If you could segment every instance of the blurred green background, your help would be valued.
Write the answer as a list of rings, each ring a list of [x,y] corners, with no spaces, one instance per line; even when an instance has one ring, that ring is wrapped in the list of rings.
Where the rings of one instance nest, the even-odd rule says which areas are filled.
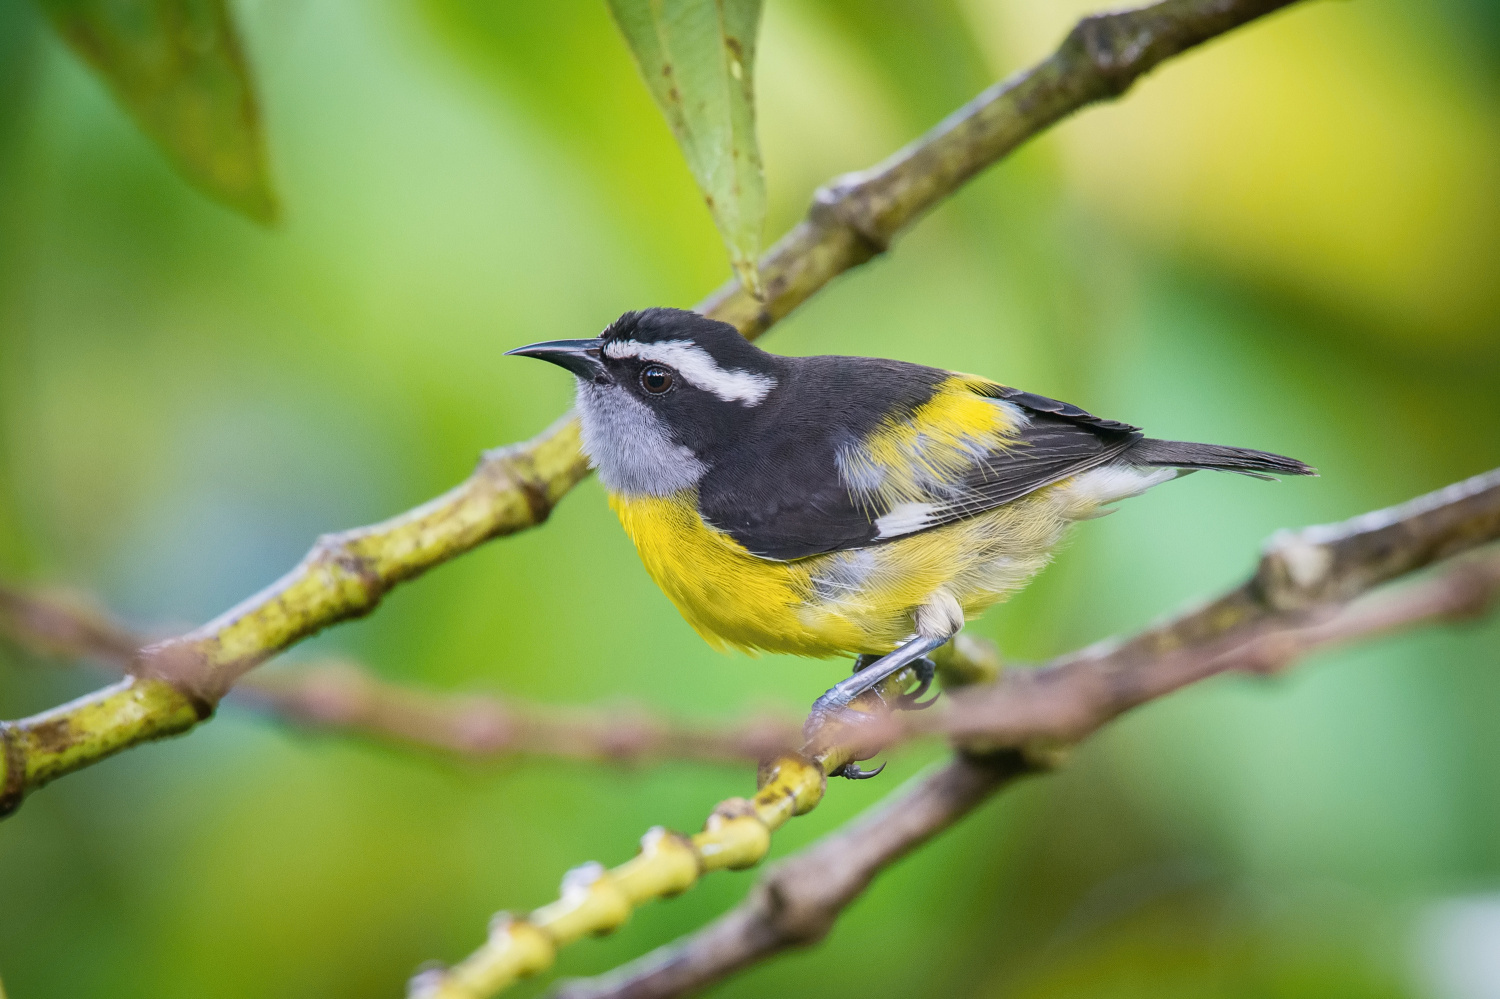
[[[531,340],[592,334],[625,308],[693,304],[729,275],[722,244],[601,0],[245,0],[237,8],[259,84],[285,221],[262,230],[184,185],[26,1],[0,0],[0,577],[90,591],[144,628],[201,622],[278,576],[320,532],[383,519],[463,478],[481,449],[534,434],[569,403],[565,377],[500,353]],[[1240,579],[1271,530],[1354,515],[1500,464],[1500,14],[1492,0],[1322,0],[1255,24],[1160,69],[1125,100],[1085,112],[978,180],[878,260],[834,284],[764,341],[776,352],[880,354],[981,373],[1173,436],[1272,449],[1316,463],[1323,478],[1274,484],[1197,474],[1086,526],[1034,587],[975,626],[1017,660],[1039,659],[1143,622]],[[719,996],[1496,997],[1475,963],[1500,941],[1500,623],[1492,620],[1320,657],[1281,679],[1223,678],[1139,711],[1084,747],[1066,771],[1010,792],[877,882],[820,948],[760,968],[719,989]],[[695,829],[714,801],[752,788],[748,769],[681,764],[634,770],[539,761],[475,768],[350,740],[308,736],[231,706],[190,737],[137,749],[38,792],[0,830],[0,970],[10,997],[394,997],[418,962],[467,954],[493,911],[547,902],[567,866],[625,860],[648,825]],[[756,705],[804,706],[843,670],[841,663],[720,656],[703,645],[654,586],[590,480],[541,529],[490,545],[394,593],[374,617],[332,630],[287,659],[347,651],[390,680],[452,690],[490,690],[560,704],[632,701],[681,715],[732,718]],[[1061,0],[769,0],[762,37],[758,89],[773,238],[800,216],[818,182],[878,160],[998,77],[1045,55],[1087,5]],[[723,874],[562,955],[557,974],[598,972],[687,931],[740,900],[754,874]],[[879,781],[833,785],[824,805],[777,835],[773,857],[827,832],[942,754],[932,745],[900,751]],[[0,647],[0,717],[37,712],[102,681]]]

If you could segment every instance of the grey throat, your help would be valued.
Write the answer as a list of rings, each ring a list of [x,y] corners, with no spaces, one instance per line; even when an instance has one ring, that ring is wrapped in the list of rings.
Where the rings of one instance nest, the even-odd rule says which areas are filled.
[[[688,448],[674,442],[668,430],[650,408],[617,385],[602,385],[578,379],[577,406],[581,424],[583,449],[606,487],[612,492],[630,495],[665,496],[696,486],[708,469]]]

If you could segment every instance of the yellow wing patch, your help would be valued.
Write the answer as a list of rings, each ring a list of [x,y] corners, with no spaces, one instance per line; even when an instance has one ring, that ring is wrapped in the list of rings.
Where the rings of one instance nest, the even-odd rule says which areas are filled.
[[[1021,444],[1016,435],[1021,417],[1015,407],[974,391],[989,382],[960,374],[940,383],[931,398],[906,417],[888,419],[858,445],[845,448],[838,456],[840,471],[855,498],[867,511],[886,511],[902,504],[927,502],[942,496],[962,481],[987,454]]]

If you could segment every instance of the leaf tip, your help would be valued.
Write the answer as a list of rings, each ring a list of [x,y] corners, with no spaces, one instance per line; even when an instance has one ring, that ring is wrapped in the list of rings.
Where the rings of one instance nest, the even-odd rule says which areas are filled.
[[[229,206],[237,210],[251,220],[268,228],[277,226],[282,220],[283,216],[282,204],[273,188],[267,183],[261,183],[237,197],[224,199]]]
[[[252,216],[256,221],[268,227],[278,226],[283,220],[284,216],[282,203],[273,190],[268,188],[263,193],[263,197],[257,201],[257,206]]]
[[[735,254],[732,257],[732,265],[742,285],[749,294],[759,302],[764,302],[767,298],[756,259],[752,256]]]

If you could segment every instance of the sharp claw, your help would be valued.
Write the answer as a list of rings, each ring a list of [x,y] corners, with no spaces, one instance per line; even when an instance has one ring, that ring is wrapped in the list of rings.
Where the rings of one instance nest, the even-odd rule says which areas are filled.
[[[864,770],[855,763],[851,762],[845,764],[834,771],[830,776],[838,776],[853,780],[861,780],[875,777],[885,769],[885,763],[872,770]]]
[[[917,710],[914,706],[918,701],[930,688],[932,681],[931,677],[920,677],[917,688],[909,692],[899,695],[896,699],[896,710]]]
[[[907,696],[913,699],[908,703],[904,703],[900,706],[900,710],[909,711],[921,711],[932,707],[941,698],[941,692],[936,693],[931,697],[924,701],[920,701],[914,700],[924,691],[919,691]]]
[[[936,674],[935,664],[928,658],[924,657],[911,664],[917,673],[918,683],[917,689],[901,695],[896,700],[896,709],[906,711],[925,710],[933,705],[941,695],[937,694],[925,701],[919,700],[930,689]]]

